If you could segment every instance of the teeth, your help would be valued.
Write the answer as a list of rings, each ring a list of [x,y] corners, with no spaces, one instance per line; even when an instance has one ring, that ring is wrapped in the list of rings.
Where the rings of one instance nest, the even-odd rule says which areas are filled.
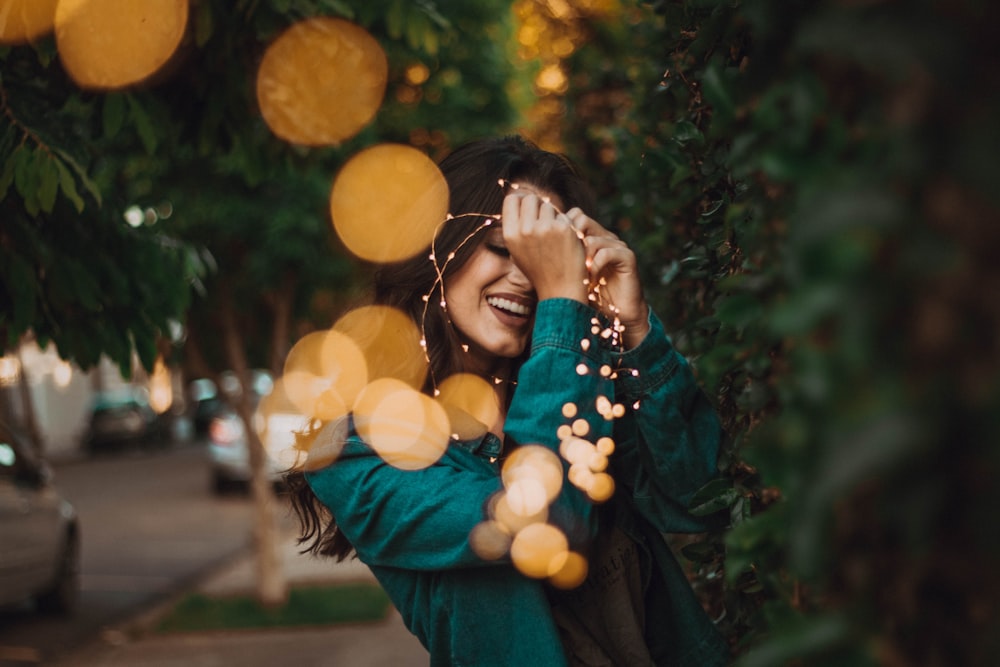
[[[501,298],[492,297],[487,299],[487,301],[490,305],[519,315],[526,316],[530,314],[530,309],[526,306]]]

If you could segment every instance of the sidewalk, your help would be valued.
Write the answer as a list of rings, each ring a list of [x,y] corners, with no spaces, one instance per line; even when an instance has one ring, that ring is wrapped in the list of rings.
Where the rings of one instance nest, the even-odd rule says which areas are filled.
[[[187,591],[178,591],[177,596],[156,608],[146,610],[120,626],[106,629],[99,639],[50,663],[59,667],[217,667],[267,667],[286,664],[302,667],[330,665],[360,667],[426,667],[430,661],[427,652],[405,627],[398,613],[392,608],[386,619],[375,623],[351,624],[321,627],[201,632],[156,635],[149,628]],[[281,558],[290,584],[375,581],[368,568],[356,560],[338,562],[299,554],[292,534],[284,534]],[[253,592],[255,556],[246,553],[205,576],[193,589],[211,595],[224,595]]]

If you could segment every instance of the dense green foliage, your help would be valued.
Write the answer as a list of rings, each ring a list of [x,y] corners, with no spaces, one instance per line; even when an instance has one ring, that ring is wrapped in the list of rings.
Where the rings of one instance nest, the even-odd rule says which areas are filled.
[[[508,56],[512,20],[504,3],[319,0],[206,0],[192,4],[188,31],[167,66],[146,83],[121,92],[91,93],[78,90],[62,71],[53,38],[0,50],[0,205],[5,223],[0,233],[0,328],[4,349],[12,349],[29,330],[43,346],[51,339],[61,355],[87,369],[105,353],[129,375],[133,349],[148,369],[172,321],[187,321],[187,349],[200,373],[215,373],[235,363],[220,351],[220,319],[226,318],[245,334],[246,357],[252,365],[274,366],[299,329],[329,324],[353,266],[332,238],[326,201],[333,176],[345,158],[363,146],[382,141],[409,142],[436,155],[455,142],[508,127],[516,117],[506,89],[515,72]],[[349,18],[369,30],[387,52],[390,69],[385,101],[375,121],[340,147],[310,149],[286,144],[269,131],[257,110],[254,85],[257,66],[269,43],[297,20],[322,15]],[[145,213],[147,224],[131,229],[122,215],[132,205]],[[407,82],[406,70],[418,66],[427,78],[418,85]]]
[[[121,216],[129,202],[115,185],[116,156],[97,149],[110,132],[100,115],[100,100],[75,90],[55,61],[50,41],[34,47],[3,48],[0,57],[0,221],[0,351],[16,349],[25,333],[31,332],[42,347],[52,341],[62,356],[87,369],[105,354],[129,376],[135,351],[145,367],[152,368],[160,339],[168,337],[172,322],[181,321],[190,299],[190,285],[201,272],[201,262],[192,250],[157,230],[146,227],[130,228]]]
[[[1000,18],[993,3],[662,0],[629,8],[615,25],[594,25],[594,40],[573,60],[573,122],[569,146],[600,171],[607,217],[635,244],[649,272],[650,296],[719,403],[732,437],[724,481],[703,490],[696,511],[729,510],[731,527],[683,550],[696,562],[694,575],[734,642],[742,665],[996,665],[1000,652],[996,638],[998,541],[991,520],[991,480],[996,479],[1000,364],[1000,273],[991,257],[1000,249],[998,166],[991,153],[1000,143],[1000,84],[996,43]]]

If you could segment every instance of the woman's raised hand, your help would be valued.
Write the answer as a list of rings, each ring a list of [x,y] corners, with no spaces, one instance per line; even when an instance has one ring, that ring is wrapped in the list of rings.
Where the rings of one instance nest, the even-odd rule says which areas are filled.
[[[529,188],[522,188],[506,196],[504,201],[502,218],[504,241],[516,266],[532,282],[539,299],[564,297],[595,305],[611,320],[617,317],[624,328],[622,338],[626,349],[637,346],[649,331],[648,310],[639,277],[636,256],[627,244],[576,207],[563,214],[544,197]],[[596,304],[588,301],[589,286],[599,286],[601,298]]]
[[[539,299],[562,297],[588,303],[586,281],[587,275],[585,250],[568,217],[559,211],[548,199],[525,187],[514,191],[504,199],[502,214],[502,227],[505,244],[516,266],[530,281]]]
[[[626,348],[636,347],[649,331],[648,306],[644,298],[635,255],[626,243],[588,216],[580,208],[574,208],[565,213],[575,230],[582,234],[590,283],[599,285],[601,300],[598,306],[609,319],[618,318],[624,327],[623,342]]]

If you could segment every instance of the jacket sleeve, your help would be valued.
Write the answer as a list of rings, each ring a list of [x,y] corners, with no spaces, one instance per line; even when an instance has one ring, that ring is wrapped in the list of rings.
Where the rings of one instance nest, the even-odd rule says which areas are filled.
[[[473,527],[483,520],[485,504],[490,496],[500,489],[501,482],[493,466],[478,457],[452,445],[437,462],[421,470],[401,470],[386,463],[353,431],[344,443],[338,457],[329,465],[306,473],[306,477],[315,494],[335,518],[337,525],[356,549],[360,559],[367,564],[422,570],[433,570],[485,564],[469,547],[468,536]]]
[[[366,564],[424,570],[486,565],[470,548],[468,538],[473,528],[486,518],[485,508],[491,496],[502,489],[499,467],[453,442],[438,462],[421,470],[403,471],[386,464],[353,432],[332,464],[306,473],[306,478],[319,499],[329,508],[339,526]],[[600,392],[612,396],[614,382],[600,373],[605,358],[590,328],[593,310],[572,300],[554,299],[539,303],[530,356],[522,366],[505,423],[508,450],[513,443],[538,444],[558,451],[558,428],[566,422],[561,407],[570,402],[579,407],[578,419],[586,419],[593,438],[611,434],[610,424],[598,416],[593,398]],[[584,494],[564,480],[562,490],[550,509],[550,519],[562,526],[572,540],[593,530],[591,507]]]
[[[627,411],[615,426],[616,451],[611,458],[615,480],[627,487],[639,512],[662,532],[699,532],[709,527],[704,521],[689,514],[686,509],[693,493],[718,473],[717,466],[722,431],[715,409],[697,385],[688,362],[672,345],[659,319],[650,311],[650,331],[639,346],[622,354],[615,363],[621,367],[617,374],[616,395]]]

